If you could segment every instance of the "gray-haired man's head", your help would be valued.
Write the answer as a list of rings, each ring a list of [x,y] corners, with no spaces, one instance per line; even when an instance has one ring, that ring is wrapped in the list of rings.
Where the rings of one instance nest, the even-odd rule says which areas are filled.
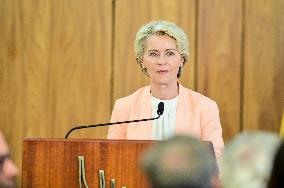
[[[161,142],[157,144],[150,150],[145,154],[142,161],[142,165],[152,184],[152,187],[159,188],[168,188],[172,187],[187,188],[195,187],[204,188],[209,188],[214,187],[212,184],[213,179],[218,177],[214,155],[210,150],[208,146],[196,139],[192,137],[188,136],[177,136],[167,140]]]

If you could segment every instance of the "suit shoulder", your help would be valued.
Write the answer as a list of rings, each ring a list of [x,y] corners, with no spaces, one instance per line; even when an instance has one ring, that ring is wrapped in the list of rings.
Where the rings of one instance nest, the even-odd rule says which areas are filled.
[[[200,105],[217,105],[215,101],[206,96],[202,94],[187,88],[185,88],[186,92],[191,99],[195,101]]]
[[[116,105],[118,105],[124,107],[129,107],[133,104],[134,104],[136,100],[140,98],[147,89],[149,89],[149,86],[145,86],[141,88],[140,88],[131,94],[127,96],[116,100]]]

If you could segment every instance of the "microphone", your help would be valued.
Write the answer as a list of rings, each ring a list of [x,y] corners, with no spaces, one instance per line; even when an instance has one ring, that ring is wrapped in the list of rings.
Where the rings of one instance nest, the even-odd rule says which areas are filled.
[[[74,127],[68,131],[66,135],[65,134],[65,139],[67,139],[71,132],[75,131],[73,130],[88,128],[104,126],[114,125],[127,123],[140,122],[145,121],[149,121],[154,120],[160,118],[161,114],[162,115],[164,111],[164,103],[162,102],[161,101],[158,105],[158,109],[157,111],[158,117],[146,119],[142,119],[127,121],[116,122],[110,123],[96,124],[92,125],[78,126]]]

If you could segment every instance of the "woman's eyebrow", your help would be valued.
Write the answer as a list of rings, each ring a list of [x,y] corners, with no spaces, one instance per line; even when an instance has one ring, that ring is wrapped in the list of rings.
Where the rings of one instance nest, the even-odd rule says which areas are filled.
[[[154,49],[149,49],[148,52],[154,51],[155,52],[160,52],[158,50]]]
[[[159,50],[153,49],[149,49],[148,52],[154,51],[155,52],[159,52]],[[175,51],[177,49],[165,49],[165,51],[173,51],[171,50]]]
[[[167,49],[164,51],[173,51],[171,50],[175,51],[177,49]]]

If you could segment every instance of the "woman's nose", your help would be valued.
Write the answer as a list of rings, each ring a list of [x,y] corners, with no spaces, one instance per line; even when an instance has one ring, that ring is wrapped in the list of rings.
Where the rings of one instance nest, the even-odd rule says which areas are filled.
[[[164,55],[160,55],[157,61],[158,66],[159,65],[163,65],[166,64],[166,59]]]

